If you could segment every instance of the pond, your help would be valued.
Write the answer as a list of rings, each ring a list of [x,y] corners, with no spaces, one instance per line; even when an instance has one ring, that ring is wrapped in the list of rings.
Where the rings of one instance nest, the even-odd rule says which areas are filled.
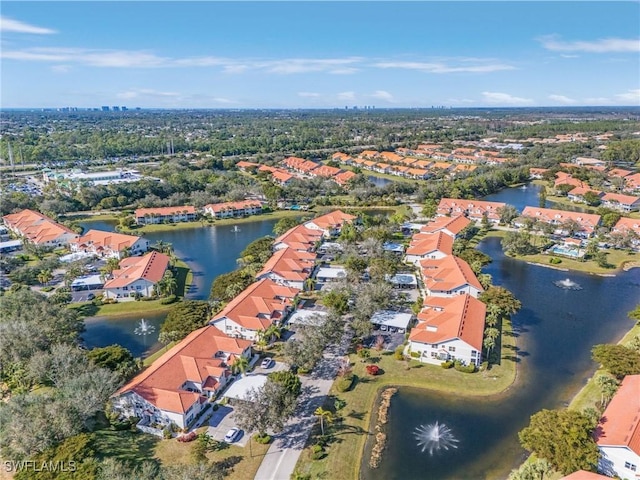
[[[485,479],[503,478],[525,458],[525,452],[519,445],[517,434],[528,422],[531,415],[542,408],[559,408],[567,404],[588,379],[596,367],[589,357],[593,344],[615,342],[634,324],[626,315],[640,299],[640,269],[633,269],[608,278],[574,272],[565,272],[532,265],[506,257],[502,252],[499,238],[488,238],[480,244],[479,249],[493,258],[493,262],[483,271],[492,275],[494,283],[511,290],[522,303],[522,309],[513,319],[519,350],[518,378],[516,384],[505,393],[487,398],[468,398],[402,387],[390,403],[387,446],[379,469],[372,470],[367,467],[368,456],[363,460],[362,477],[366,479]],[[455,448],[434,453],[422,452],[413,432],[418,426],[444,423],[458,441]]]
[[[159,240],[172,244],[177,257],[187,263],[193,272],[193,282],[187,294],[188,299],[204,300],[208,298],[212,282],[218,275],[232,271],[237,267],[236,260],[247,245],[258,238],[273,234],[273,228],[278,219],[257,220],[239,224],[235,229],[233,225],[210,226],[151,233],[145,235],[152,245]],[[111,317],[92,317],[85,321],[86,330],[82,337],[88,348],[105,346],[117,343],[129,348],[135,356],[148,354],[160,347],[157,341],[160,326],[167,314],[162,314],[151,316],[142,314]],[[100,221],[86,221],[79,224],[85,228],[114,231],[116,222]],[[134,333],[135,328],[143,317],[158,328],[143,338]]]

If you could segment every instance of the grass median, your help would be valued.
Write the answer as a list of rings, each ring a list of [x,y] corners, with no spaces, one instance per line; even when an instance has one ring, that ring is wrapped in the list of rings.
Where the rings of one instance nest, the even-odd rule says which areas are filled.
[[[385,372],[381,375],[373,377],[367,374],[366,367],[370,363],[365,363],[356,355],[350,356],[356,381],[350,390],[342,393],[337,390],[335,381],[329,394],[330,401],[336,398],[344,400],[346,404],[342,411],[342,421],[332,424],[329,428],[338,440],[327,446],[327,456],[320,460],[311,460],[309,446],[305,449],[298,462],[296,470],[303,474],[310,474],[312,478],[330,478],[334,480],[352,480],[357,478],[365,444],[371,430],[371,412],[375,410],[375,403],[380,390],[388,386],[407,386],[455,394],[462,397],[487,396],[498,394],[508,389],[515,381],[517,372],[516,341],[510,322],[506,320],[503,325],[503,332],[500,365],[495,365],[489,370],[472,374],[459,372],[453,369],[444,369],[439,366],[423,364],[413,360],[407,364],[403,361],[396,360],[391,352],[385,352],[379,355],[375,364]],[[332,404],[326,404],[325,408],[333,408]]]

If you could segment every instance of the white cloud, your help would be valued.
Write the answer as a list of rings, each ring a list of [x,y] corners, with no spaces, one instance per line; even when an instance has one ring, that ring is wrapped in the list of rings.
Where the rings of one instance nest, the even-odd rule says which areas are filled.
[[[31,34],[39,34],[43,35],[57,33],[56,31],[48,28],[45,28],[32,25],[19,21],[0,16],[0,32],[9,32]]]
[[[393,102],[394,98],[392,94],[386,91],[382,90],[378,90],[372,94],[371,97],[375,98],[389,102]]]
[[[482,92],[482,96],[487,103],[501,105],[527,105],[533,103],[532,99],[523,98],[510,95],[511,94],[496,92]]]
[[[351,91],[348,91],[339,93],[338,94],[337,96],[339,100],[355,100],[355,92]]]
[[[168,58],[159,57],[151,53],[140,51],[116,50],[98,50],[71,48],[33,48],[24,50],[6,51],[0,52],[0,58],[27,61],[60,62],[80,64],[99,67],[107,67],[126,68],[130,67],[145,68],[163,66],[167,64]]]
[[[386,69],[405,69],[422,71],[428,73],[442,74],[451,73],[488,73],[497,71],[514,70],[514,66],[502,63],[488,62],[481,59],[458,59],[458,65],[453,65],[442,62],[423,62],[401,61],[384,61],[373,64],[374,67]],[[473,62],[477,62],[474,64],[468,64]]]
[[[51,67],[51,71],[55,73],[68,73],[71,69],[72,68],[68,65],[55,65]]]
[[[615,95],[615,98],[623,102],[627,102],[634,105],[640,104],[640,89],[633,89],[624,93]]]
[[[617,52],[621,53],[628,52],[640,52],[640,39],[605,38],[601,39],[586,41],[566,41],[560,40],[558,35],[549,35],[538,38],[544,48],[553,51],[576,52],[599,53],[606,53]]]
[[[181,94],[176,92],[169,92],[159,91],[152,89],[130,89],[130,90],[123,92],[117,94],[116,97],[122,99],[131,99],[143,97],[162,98],[176,98],[181,97]]]
[[[298,96],[303,97],[310,98],[319,97],[320,95],[319,93],[313,92],[298,92]]]
[[[549,99],[557,103],[565,104],[567,105],[576,103],[576,100],[563,95],[552,94],[548,96]]]
[[[579,55],[571,54],[560,54],[560,57],[565,58],[577,58],[581,57]]]

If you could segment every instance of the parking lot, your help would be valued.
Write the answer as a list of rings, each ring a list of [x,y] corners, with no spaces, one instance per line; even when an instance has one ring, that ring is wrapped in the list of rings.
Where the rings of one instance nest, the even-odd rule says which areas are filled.
[[[384,340],[383,349],[389,351],[394,351],[396,348],[404,343],[405,334],[401,333],[377,330],[374,330],[371,336],[364,340],[364,344],[367,348],[371,348],[374,346],[378,336],[381,336]]]
[[[232,407],[219,405],[218,410],[214,411],[212,416],[209,420],[209,428],[208,426],[207,434],[214,439],[219,441],[223,441],[226,434],[230,429],[236,427],[234,419],[234,412]],[[245,447],[249,439],[249,435],[245,432],[242,432],[242,436],[238,440],[233,443],[233,445]]]

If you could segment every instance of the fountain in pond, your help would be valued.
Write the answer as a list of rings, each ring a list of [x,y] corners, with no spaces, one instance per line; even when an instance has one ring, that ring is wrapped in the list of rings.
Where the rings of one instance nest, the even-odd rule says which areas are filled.
[[[239,233],[240,231],[240,229],[236,224],[231,231],[234,233]]]
[[[567,278],[563,280],[555,281],[554,284],[558,287],[567,290],[580,290],[583,288],[578,283],[573,281],[568,278]]]
[[[457,444],[459,441],[453,435],[450,429],[444,424],[440,424],[436,421],[434,424],[422,425],[416,428],[414,432],[414,436],[418,441],[418,446],[422,447],[421,451],[424,452],[428,450],[429,454],[432,455],[438,452],[442,449],[446,450],[455,449],[459,446]]]
[[[148,324],[144,318],[142,318],[139,324],[135,327],[134,332],[137,335],[141,335],[146,341],[146,336],[154,332],[155,330],[155,326]]]

